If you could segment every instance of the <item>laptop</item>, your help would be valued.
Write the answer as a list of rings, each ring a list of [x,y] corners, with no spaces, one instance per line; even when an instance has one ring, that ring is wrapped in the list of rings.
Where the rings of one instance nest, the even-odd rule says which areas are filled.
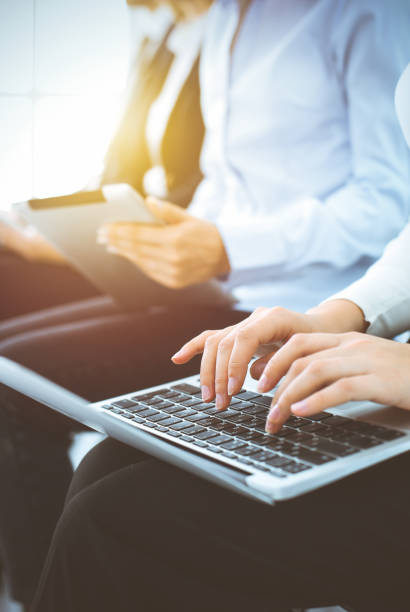
[[[277,435],[265,434],[264,427],[272,396],[257,393],[254,382],[247,379],[244,388],[233,398],[228,410],[218,412],[213,403],[202,403],[198,375],[97,402],[91,403],[13,361],[0,356],[0,382],[93,429],[139,449],[157,458],[246,496],[272,505],[313,490],[409,450],[410,446],[410,413],[393,407],[382,406],[367,402],[352,403],[306,418],[292,416]]]

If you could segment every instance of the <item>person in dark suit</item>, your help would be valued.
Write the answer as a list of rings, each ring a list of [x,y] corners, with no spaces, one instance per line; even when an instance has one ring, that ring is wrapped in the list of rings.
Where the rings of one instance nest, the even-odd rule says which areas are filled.
[[[76,425],[51,413],[46,413],[33,403],[30,407],[19,397],[4,388],[0,388],[0,485],[2,492],[0,507],[0,555],[13,598],[29,606],[57,518],[61,510],[72,473],[68,452]],[[63,326],[72,320],[99,319],[115,316],[112,326],[106,333],[114,335],[119,346],[124,338],[116,330],[116,325],[124,316],[110,297],[102,296],[47,244],[39,238],[30,240],[2,226],[0,236],[5,244],[0,257],[0,283],[8,289],[3,293],[0,308],[0,337],[3,353],[10,339],[35,332],[37,327],[51,326],[57,320]],[[169,26],[159,41],[144,40],[132,65],[129,90],[123,114],[109,147],[99,184],[126,182],[146,195],[144,178],[153,166],[152,149],[147,137],[147,126],[150,110],[162,91],[175,58],[168,43],[178,28],[178,14],[175,22]],[[199,159],[204,131],[199,99],[198,46],[184,81],[176,84],[178,88],[176,99],[168,110],[168,120],[160,139],[158,157],[161,161],[166,187],[165,194],[185,208],[201,178]],[[103,392],[114,393],[114,378],[110,373],[118,364],[128,385],[135,377],[135,365],[130,369],[129,356],[124,354],[122,363],[106,360],[104,374],[84,370],[76,358],[77,365],[65,372],[65,384],[73,385],[86,396],[96,393],[103,378],[108,382]],[[60,304],[44,318],[38,313],[27,315],[32,311]],[[37,346],[35,361],[43,358],[47,362],[47,353]],[[82,300],[70,309],[66,303]]]
[[[100,293],[80,274],[69,266],[61,254],[57,252],[37,234],[27,235],[0,222],[0,286],[7,287],[0,304],[0,321],[58,305],[97,297]],[[97,180],[99,185],[126,182],[142,194],[149,195],[144,186],[144,177],[153,165],[146,133],[147,121],[151,106],[159,95],[175,58],[167,43],[177,24],[172,22],[159,41],[144,40],[134,59],[130,72],[128,95],[123,114],[107,151],[102,174]],[[204,128],[199,99],[199,57],[197,56],[171,110],[160,144],[161,161],[165,177],[166,191],[162,194],[184,208],[188,205],[202,176],[199,166],[199,160],[204,134]],[[88,305],[111,310],[112,304],[107,305],[105,300],[98,300]],[[128,5],[153,3],[128,1]]]

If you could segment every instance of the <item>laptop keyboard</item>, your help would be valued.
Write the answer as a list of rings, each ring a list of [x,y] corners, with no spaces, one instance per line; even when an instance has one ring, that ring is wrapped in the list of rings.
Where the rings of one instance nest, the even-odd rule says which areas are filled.
[[[400,431],[324,412],[305,418],[292,416],[277,434],[272,435],[265,432],[265,424],[272,397],[244,390],[234,396],[228,409],[222,412],[217,410],[214,403],[202,403],[200,388],[184,382],[148,393],[142,393],[104,405],[104,409],[133,423],[144,426],[193,445],[199,451],[206,450],[222,461],[225,457],[243,465],[265,471],[282,478],[308,470],[312,468],[380,445],[406,435]]]

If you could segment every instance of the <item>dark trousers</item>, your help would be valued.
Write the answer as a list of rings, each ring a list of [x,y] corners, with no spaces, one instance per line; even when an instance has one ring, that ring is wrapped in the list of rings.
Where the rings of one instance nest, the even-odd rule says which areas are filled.
[[[171,612],[282,611],[295,607],[344,603],[361,612],[404,612],[410,609],[408,578],[410,546],[409,476],[410,453],[317,491],[272,507],[244,498],[149,457],[107,438],[88,454],[74,476],[63,513],[58,523],[33,607],[31,612],[111,612],[164,611]]]
[[[0,246],[0,321],[47,308],[78,300],[84,300],[101,294],[85,278],[69,266],[53,264],[29,262]]]
[[[0,353],[19,362],[92,401],[110,397],[196,373],[200,367],[198,359],[183,367],[174,366],[169,357],[189,338],[209,327],[219,328],[243,319],[247,313],[208,308],[195,308],[174,310],[156,309],[148,313],[123,314],[108,298],[98,298],[86,303],[60,307],[3,323],[0,327]],[[79,425],[46,408],[3,387],[0,392],[0,488],[3,497],[0,506],[0,549],[14,598],[27,604],[31,601],[56,523],[62,509],[66,492],[72,476],[72,469],[67,453],[74,431],[78,431]]]

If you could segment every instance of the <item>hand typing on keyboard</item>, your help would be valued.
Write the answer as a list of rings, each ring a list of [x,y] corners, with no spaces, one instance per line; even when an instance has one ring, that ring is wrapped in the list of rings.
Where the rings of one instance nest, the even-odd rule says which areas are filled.
[[[281,308],[259,308],[241,323],[221,330],[211,331],[205,331],[184,345],[180,351],[173,356],[173,361],[178,364],[184,364],[198,354],[203,353],[200,372],[202,396],[204,401],[212,401],[215,397],[217,408],[224,409],[229,405],[231,396],[238,392],[242,387],[246,375],[249,362],[257,351],[264,347],[267,354],[254,363],[251,371],[253,376],[257,379],[264,365],[277,349],[271,344],[283,342],[296,332],[315,332],[315,320],[313,315],[304,315],[291,312]]]
[[[172,358],[176,364],[187,363],[195,354],[203,353],[201,368],[201,386],[203,401],[210,401],[216,397],[216,407],[221,410],[228,408],[232,396],[242,387],[249,363],[256,352],[263,346],[279,343],[254,363],[251,369],[252,376],[259,379],[259,391],[264,392],[271,390],[286,375],[275,395],[267,421],[267,430],[271,433],[277,432],[293,412],[297,416],[314,414],[347,401],[369,400],[410,409],[410,346],[357,333],[342,333],[364,331],[367,325],[362,312],[354,303],[343,300],[334,300],[323,304],[303,315],[280,308],[260,308],[240,324],[220,330],[204,332],[187,343]]]
[[[253,378],[259,378],[266,364],[280,345],[296,333],[360,331],[365,324],[361,311],[354,304],[341,300],[335,300],[319,306],[305,314],[296,313],[280,307],[270,308],[258,308],[246,319],[239,324],[215,331],[205,331],[187,343],[172,358],[175,363],[184,364],[198,354],[203,353],[201,365],[201,385],[204,401],[211,401],[216,395],[216,406],[222,410],[229,405],[230,397],[241,389],[247,372],[248,365],[253,356],[263,347],[267,354],[255,362],[250,370]]]
[[[310,416],[326,409],[349,401],[368,400],[383,404],[389,404],[410,410],[410,345],[353,332],[344,334],[324,334],[296,335],[272,357],[266,366],[259,387],[264,391],[273,388],[282,375],[286,375],[275,394],[273,406],[268,417],[267,428],[270,433],[277,432],[292,413],[297,416]]]

